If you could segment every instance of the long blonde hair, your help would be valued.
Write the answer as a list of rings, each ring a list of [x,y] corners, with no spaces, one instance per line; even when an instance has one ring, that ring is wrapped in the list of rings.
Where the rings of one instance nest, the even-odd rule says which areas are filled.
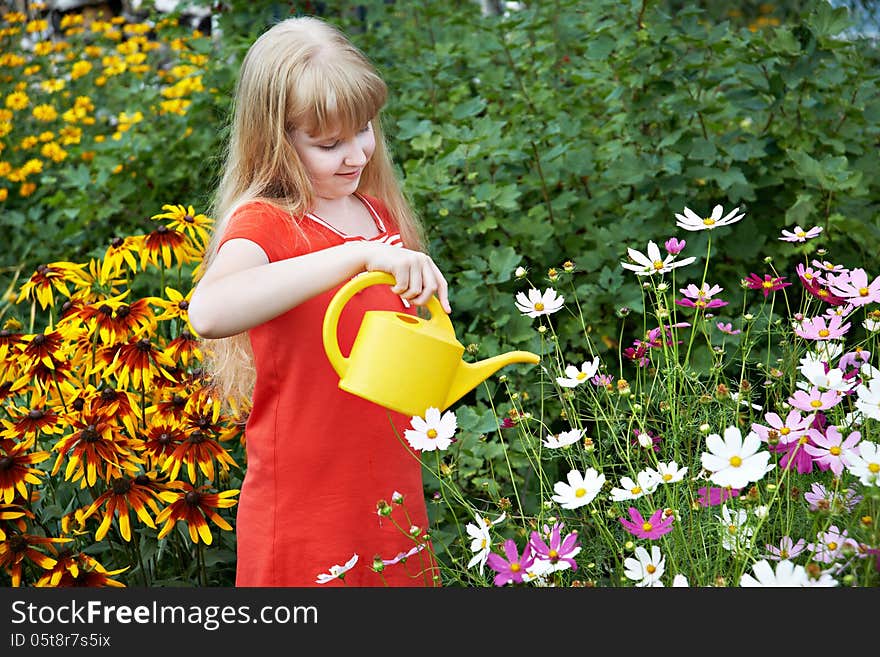
[[[200,271],[204,271],[216,255],[219,242],[234,211],[243,204],[257,199],[271,203],[286,211],[294,223],[312,207],[314,196],[312,185],[292,143],[293,130],[299,128],[316,135],[334,131],[351,135],[371,121],[376,141],[375,151],[364,169],[358,191],[381,198],[397,222],[405,247],[423,250],[424,238],[420,222],[405,198],[393,167],[381,128],[380,111],[386,102],[387,87],[369,60],[340,30],[314,17],[298,17],[279,22],[262,34],[251,46],[243,61],[236,87],[224,171],[214,196],[211,212],[217,222]],[[253,356],[246,332],[226,338],[203,341],[204,364],[222,398],[234,408],[247,409],[255,380]]]

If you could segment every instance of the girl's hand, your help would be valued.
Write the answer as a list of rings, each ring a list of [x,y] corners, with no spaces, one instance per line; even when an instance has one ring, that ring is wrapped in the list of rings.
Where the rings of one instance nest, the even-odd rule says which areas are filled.
[[[364,263],[366,271],[382,271],[392,274],[397,282],[391,290],[414,305],[426,305],[432,296],[436,295],[442,307],[447,314],[452,311],[448,299],[448,289],[447,282],[434,262],[428,255],[421,252],[377,242],[362,242],[367,249]]]

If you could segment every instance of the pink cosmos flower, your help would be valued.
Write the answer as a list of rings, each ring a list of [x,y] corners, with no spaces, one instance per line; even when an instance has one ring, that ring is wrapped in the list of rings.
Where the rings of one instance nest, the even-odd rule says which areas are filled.
[[[845,267],[841,265],[837,265],[828,261],[820,261],[815,259],[812,261],[812,265],[822,272],[829,273],[842,273],[848,271]]]
[[[800,439],[810,426],[814,418],[814,414],[802,416],[800,410],[792,409],[787,415],[784,421],[774,412],[765,413],[764,419],[770,427],[753,422],[752,428],[762,440],[770,445],[781,443],[786,444]]]
[[[871,303],[880,302],[880,277],[876,277],[870,284],[865,269],[856,268],[846,273],[828,276],[828,287],[830,291],[856,306],[861,306]]]
[[[682,252],[686,245],[686,240],[679,240],[673,236],[672,238],[668,239],[664,244],[666,250],[669,255],[677,255]]]
[[[838,405],[842,398],[841,394],[834,390],[829,390],[824,392],[818,387],[814,386],[808,391],[798,390],[791,395],[787,400],[790,405],[797,409],[807,412],[813,412],[823,410],[827,410]]]
[[[802,538],[795,543],[790,536],[787,535],[782,537],[778,546],[774,546],[770,544],[765,545],[768,551],[767,558],[771,560],[792,560],[800,554],[805,549],[805,540]]]
[[[856,505],[862,501],[863,497],[857,494],[856,489],[850,488],[844,491],[828,491],[823,484],[813,483],[810,490],[804,494],[804,499],[808,503],[810,511],[830,511],[834,513],[850,512]]]
[[[674,515],[670,515],[664,519],[664,509],[659,509],[653,513],[649,519],[645,520],[640,513],[635,507],[629,507],[628,511],[631,519],[631,521],[622,518],[618,518],[621,523],[630,533],[639,538],[648,539],[653,540],[672,531],[672,524],[674,519]]]
[[[829,425],[824,432],[816,429],[809,429],[808,433],[812,443],[804,445],[805,450],[823,470],[830,468],[835,475],[840,476],[845,468],[842,456],[848,450],[853,448],[861,439],[860,431],[853,431],[844,439],[835,425]]]
[[[675,303],[680,306],[703,308],[714,308],[728,305],[728,302],[718,299],[713,298],[715,294],[719,293],[724,289],[717,285],[710,286],[704,282],[699,289],[692,283],[685,288],[681,288],[680,292],[687,298],[676,300]]]
[[[736,335],[742,332],[738,329],[733,329],[731,322],[726,323],[718,322],[715,326],[723,333],[731,335]]]
[[[823,563],[832,563],[844,556],[844,547],[847,546],[851,547],[858,551],[858,542],[848,536],[847,529],[840,530],[836,525],[831,525],[826,532],[818,532],[816,539],[816,543],[808,543],[807,548],[814,553],[813,559]]]
[[[771,293],[779,290],[792,284],[785,281],[785,277],[774,277],[766,273],[763,279],[754,273],[750,273],[748,277],[742,281],[750,289],[761,291],[766,298]]]
[[[791,232],[782,228],[780,240],[790,242],[804,242],[809,239],[816,237],[824,230],[820,227],[813,227],[805,231],[797,224]]]
[[[797,335],[806,339],[813,340],[829,340],[838,339],[844,337],[852,325],[849,323],[843,324],[843,318],[835,315],[826,321],[826,317],[820,316],[805,319],[795,326],[794,330]]]
[[[549,546],[537,531],[532,531],[529,542],[529,546],[536,561],[542,561],[553,570],[563,570],[569,568],[573,571],[578,568],[574,558],[581,550],[578,544],[579,537],[577,532],[572,532],[562,538],[561,533],[564,523],[555,523],[552,528],[544,527],[544,534],[549,537]]]
[[[708,486],[710,487],[700,487],[697,492],[701,495],[697,501],[701,506],[705,507],[721,505],[728,499],[732,497],[738,497],[741,489],[731,488],[723,488]]]
[[[503,586],[509,583],[521,583],[528,568],[533,565],[535,557],[528,543],[524,548],[522,556],[519,555],[517,547],[513,539],[507,539],[503,545],[507,560],[493,552],[488,555],[486,564],[496,572],[494,580],[495,586]]]
[[[806,266],[802,263],[797,263],[795,270],[797,275],[803,284],[810,284],[823,285],[825,281],[824,280],[823,271]]]
[[[607,388],[613,384],[613,377],[608,374],[597,374],[590,379],[593,384],[598,387],[603,387]]]
[[[854,350],[843,355],[840,359],[837,367],[845,372],[849,367],[859,370],[863,364],[869,362],[871,355],[869,351],[856,347]]]

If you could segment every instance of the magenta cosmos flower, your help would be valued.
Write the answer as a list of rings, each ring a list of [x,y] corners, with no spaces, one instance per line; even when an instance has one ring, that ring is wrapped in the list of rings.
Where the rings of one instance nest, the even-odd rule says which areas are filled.
[[[551,529],[544,525],[545,535],[549,535],[549,545],[537,530],[531,533],[529,544],[536,562],[543,562],[549,571],[564,570],[570,567],[572,571],[578,569],[574,557],[582,550],[578,545],[578,532],[571,532],[562,539],[561,532],[564,523],[555,523]]]
[[[771,293],[779,290],[792,284],[784,280],[785,277],[774,277],[766,273],[763,279],[755,273],[750,273],[748,277],[744,280],[745,285],[750,289],[761,291],[766,298]]]
[[[697,501],[702,507],[716,506],[721,504],[731,497],[738,497],[741,489],[731,488],[710,487],[700,487],[697,492],[701,495]]]
[[[488,555],[486,564],[496,572],[494,582],[495,586],[503,586],[509,583],[521,583],[528,568],[533,565],[535,557],[529,545],[525,546],[521,557],[515,543],[512,539],[507,539],[503,545],[507,560],[493,552]]]
[[[619,517],[620,522],[630,533],[639,538],[648,539],[656,539],[672,531],[673,515],[663,518],[664,513],[663,509],[659,509],[653,513],[649,519],[645,520],[636,507],[629,507],[628,511],[631,519],[631,521]]]

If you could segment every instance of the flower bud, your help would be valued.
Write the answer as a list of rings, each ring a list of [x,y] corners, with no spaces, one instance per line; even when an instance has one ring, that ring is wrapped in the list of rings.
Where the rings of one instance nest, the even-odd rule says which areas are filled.
[[[520,279],[525,277],[527,275],[527,271],[524,267],[520,266],[518,267],[517,267],[514,273],[516,278]]]
[[[372,571],[379,573],[383,572],[385,568],[383,561],[380,555],[376,555],[373,559],[372,566]]]
[[[704,423],[699,426],[699,430],[701,434],[705,435],[709,433],[711,429],[710,425],[706,423]]]
[[[563,263],[563,268],[567,273],[571,273],[574,269],[574,265],[575,266],[573,262],[569,260],[568,260]]]
[[[384,500],[379,500],[377,503],[377,511],[380,516],[390,516],[392,512],[392,507]]]

